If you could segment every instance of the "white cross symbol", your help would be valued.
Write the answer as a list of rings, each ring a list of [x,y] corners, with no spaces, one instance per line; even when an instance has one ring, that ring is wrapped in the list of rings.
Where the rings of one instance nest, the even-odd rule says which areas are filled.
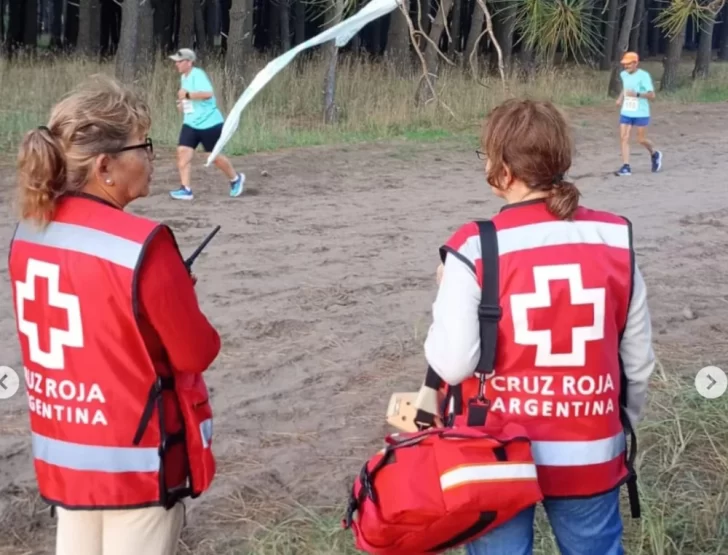
[[[515,294],[511,296],[511,309],[514,326],[514,341],[520,345],[536,345],[536,365],[543,367],[577,367],[584,366],[586,362],[586,342],[604,338],[605,301],[605,288],[584,289],[580,264],[564,264],[566,265],[538,266],[533,269],[536,291],[533,293]],[[552,307],[549,281],[566,279],[569,283],[569,290],[572,303],[576,305],[592,305],[594,312],[594,324],[590,326],[572,327],[572,353],[553,353],[551,330],[529,330],[528,309]]]
[[[83,347],[83,334],[79,298],[74,295],[60,292],[59,285],[60,269],[58,265],[32,259],[28,259],[25,282],[20,281],[16,282],[16,301],[19,331],[29,339],[29,356],[32,361],[48,369],[62,370],[65,366],[64,346],[71,347]],[[25,301],[34,301],[36,297],[35,283],[37,277],[46,278],[48,282],[48,304],[52,307],[65,310],[68,317],[68,330],[50,327],[49,331],[50,339],[50,348],[48,352],[41,350],[39,338],[39,323],[32,322],[25,319]]]

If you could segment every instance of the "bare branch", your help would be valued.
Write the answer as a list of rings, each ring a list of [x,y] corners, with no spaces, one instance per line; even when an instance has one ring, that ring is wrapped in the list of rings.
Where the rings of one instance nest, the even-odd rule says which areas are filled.
[[[401,3],[398,9],[403,13],[409,29],[410,39],[415,49],[422,66],[423,72],[418,84],[425,80],[434,100],[444,107],[448,112],[456,121],[460,122],[460,120],[449,106],[442,101],[439,97],[430,78],[430,74],[423,54],[416,40],[417,32],[406,8]]]
[[[497,39],[496,39],[493,27],[491,14],[483,0],[477,0],[478,4],[484,12],[486,20],[486,30],[497,52],[498,58],[498,67],[501,79],[504,94],[508,95],[508,87],[505,75],[502,49]],[[472,52],[471,54],[471,70],[472,68]],[[473,52],[478,51],[475,48]],[[481,36],[477,38],[480,40]]]

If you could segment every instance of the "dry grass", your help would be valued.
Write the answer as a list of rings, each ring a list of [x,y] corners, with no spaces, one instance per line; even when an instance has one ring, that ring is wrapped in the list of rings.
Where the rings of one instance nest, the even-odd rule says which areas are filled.
[[[385,63],[373,63],[351,55],[342,55],[338,70],[336,99],[340,109],[340,121],[334,126],[325,126],[321,119],[323,65],[317,54],[306,58],[302,55],[270,82],[244,111],[240,128],[225,151],[234,154],[292,146],[380,139],[404,135],[422,139],[436,139],[447,133],[474,129],[488,110],[505,97],[497,78],[483,75],[477,82],[459,68],[444,66],[437,87],[441,100],[451,108],[457,119],[435,102],[423,107],[415,106],[413,99],[417,84],[417,68],[408,76]],[[0,103],[0,146],[12,150],[26,130],[46,122],[52,105],[67,91],[93,72],[113,73],[113,64],[90,63],[72,59],[52,59],[11,64],[0,60],[0,77],[3,93]],[[569,66],[539,74],[528,83],[513,77],[508,83],[510,95],[550,99],[564,106],[590,105],[610,102],[606,95],[609,73]],[[176,92],[179,86],[178,76],[169,61],[159,58],[147,82],[141,84],[154,113],[153,137],[159,144],[174,145],[179,132],[180,116],[175,107]],[[681,70],[682,86],[680,90],[659,100],[690,102],[728,100],[728,68],[727,64],[713,63],[711,80],[694,84],[690,80],[691,63],[687,58]],[[248,81],[232,83],[215,61],[204,65],[214,83],[221,107],[227,113],[257,70],[265,66],[266,58],[251,59]],[[662,73],[661,63],[649,61],[644,64],[657,83]]]
[[[728,395],[716,400],[702,399],[695,390],[692,375],[696,360],[682,360],[682,353],[663,353],[662,357],[671,356],[669,362],[659,364],[652,381],[648,415],[638,431],[639,452],[637,462],[642,510],[641,520],[631,520],[625,490],[622,504],[625,527],[625,551],[631,555],[718,555],[728,552]],[[226,498],[224,505],[216,508],[217,518],[204,520],[204,527],[196,532],[208,539],[196,545],[187,545],[187,553],[197,555],[345,555],[359,553],[353,548],[351,534],[339,528],[344,507],[306,507],[284,500],[262,502],[262,495],[249,491]],[[539,510],[534,553],[540,555],[559,555],[543,513]],[[700,365],[721,364],[721,361],[700,361]],[[223,541],[210,541],[211,537],[225,537]]]

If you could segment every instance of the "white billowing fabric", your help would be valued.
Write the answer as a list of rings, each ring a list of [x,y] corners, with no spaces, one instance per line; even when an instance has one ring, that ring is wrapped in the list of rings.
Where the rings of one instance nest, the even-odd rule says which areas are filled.
[[[302,51],[335,39],[336,47],[343,47],[367,24],[391,12],[401,5],[402,0],[370,0],[359,12],[295,47],[268,63],[255,77],[237,101],[224,123],[221,135],[206,162],[206,166],[210,166],[237,129],[242,111],[253,98],[274,76],[286,66]]]
[[[469,267],[455,256],[448,256],[444,268],[443,277],[435,301],[432,306],[433,318],[424,346],[427,362],[444,381],[452,385],[457,385],[473,375],[480,358],[480,339],[478,313],[481,291],[475,275]],[[642,419],[646,398],[648,381],[655,367],[655,358],[651,341],[652,336],[651,321],[646,298],[646,287],[639,268],[635,266],[633,295],[629,309],[627,325],[620,346],[620,353],[628,380],[627,403],[626,411],[633,425]]]

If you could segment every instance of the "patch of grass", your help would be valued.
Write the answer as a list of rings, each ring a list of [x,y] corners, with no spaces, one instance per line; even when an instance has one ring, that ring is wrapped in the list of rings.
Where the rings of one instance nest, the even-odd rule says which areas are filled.
[[[450,110],[433,103],[417,107],[413,100],[419,74],[415,65],[409,74],[385,63],[373,63],[350,54],[341,54],[337,72],[337,100],[339,119],[335,125],[325,125],[322,120],[322,83],[325,65],[318,53],[299,57],[273,79],[244,110],[239,129],[226,147],[226,154],[236,155],[282,148],[337,143],[356,143],[383,139],[402,138],[415,141],[432,141],[473,131],[492,107],[508,96],[527,97],[552,100],[565,108],[609,104],[606,94],[609,74],[583,67],[566,66],[550,71],[541,71],[528,81],[515,77],[509,79],[506,94],[497,77],[485,75],[476,80],[460,68],[444,66],[436,84],[441,100]],[[3,84],[3,102],[0,111],[0,147],[13,151],[26,130],[47,122],[51,108],[67,91],[94,72],[113,74],[113,63],[94,63],[71,58],[53,58],[12,62],[0,60],[0,72]],[[152,136],[159,146],[175,146],[182,121],[174,103],[180,78],[169,61],[159,57],[146,81],[139,84],[151,106],[154,118]],[[682,84],[679,90],[668,95],[658,95],[658,102],[714,102],[728,99],[728,64],[713,64],[710,80],[693,83],[689,76],[693,65],[687,60],[680,69]],[[228,113],[257,70],[269,61],[261,57],[249,61],[247,80],[234,82],[216,61],[201,64],[212,79],[221,108]],[[661,63],[647,61],[642,66],[651,72],[657,87],[662,72]]]

